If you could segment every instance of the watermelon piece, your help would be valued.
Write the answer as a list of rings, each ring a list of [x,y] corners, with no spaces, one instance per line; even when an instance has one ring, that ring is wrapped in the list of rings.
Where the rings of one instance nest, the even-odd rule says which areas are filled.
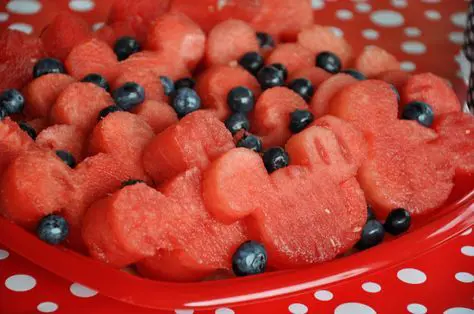
[[[187,115],[177,124],[171,126],[159,134],[155,136],[145,149],[143,156],[143,162],[145,170],[154,180],[156,183],[166,181],[187,170],[196,167],[202,170],[208,167],[211,162],[227,151],[235,147],[232,136],[223,123],[215,117],[212,113],[201,110]]]
[[[144,44],[146,40],[148,28],[149,25],[144,23],[143,19],[138,16],[130,16],[128,19],[111,23],[110,26],[112,28],[114,36],[113,45],[114,45],[116,40],[124,36],[134,37],[139,43]]]
[[[331,73],[325,71],[325,70],[312,66],[314,67],[301,68],[291,73],[288,80],[290,82],[296,79],[300,78],[304,78],[310,80],[313,85],[316,91],[319,89],[321,84],[332,76]]]
[[[185,63],[187,67],[191,70],[195,68],[204,55],[206,47],[206,36],[199,26],[184,14],[179,13],[167,13],[155,21],[149,30],[146,45],[149,50],[163,51],[167,54],[171,54]]]
[[[114,22],[125,21],[129,20],[130,17],[136,16],[142,19],[144,24],[148,24],[166,12],[169,8],[170,4],[170,0],[139,0],[132,2],[125,0],[116,0],[112,5],[109,12],[108,20],[108,24],[113,24]]]
[[[235,67],[220,65],[208,69],[198,77],[196,86],[195,88],[198,94],[200,95],[203,107],[213,111],[220,120],[225,120],[231,113],[227,100],[228,93],[235,87],[241,86],[249,88],[254,94],[255,99],[257,99],[261,92],[259,83],[249,72],[240,67]]]
[[[156,253],[157,248],[166,248],[168,243],[167,238],[167,229],[162,226],[165,215],[180,210],[178,203],[171,201],[156,190],[143,183],[139,183],[132,186],[128,186],[103,199],[96,202],[89,208],[84,218],[82,234],[90,255],[94,258],[107,263],[115,267],[121,268],[152,256]]]
[[[108,25],[103,25],[101,28],[94,32],[93,36],[99,40],[104,42],[108,44],[111,47],[113,47],[116,41],[120,36],[117,35],[116,31],[112,26]],[[135,34],[132,30],[128,30],[131,32],[125,32],[124,35],[129,36],[135,35]]]
[[[86,139],[86,134],[82,130],[75,126],[71,125],[54,125],[45,129],[39,133],[36,139],[36,142],[38,146],[55,151],[58,150],[64,150],[72,154],[77,161],[81,161],[83,157],[84,146]]]
[[[334,75],[321,83],[316,90],[311,102],[310,106],[311,110],[316,117],[321,117],[328,113],[329,111],[330,102],[335,95],[340,91],[349,86],[359,81],[352,76],[342,73],[338,74]]]
[[[71,169],[60,159],[56,156],[54,152],[39,150],[35,149],[22,154],[13,160],[2,176],[0,184],[0,211],[3,216],[26,228],[31,229],[35,228],[39,220],[44,216],[59,211],[63,208],[71,201],[74,190],[73,184],[71,178]]]
[[[262,140],[264,148],[268,148],[272,146],[283,146],[292,134],[289,128],[290,120],[290,114],[297,109],[309,109],[303,98],[291,90],[285,87],[275,87],[264,91],[257,101],[254,110],[251,115],[251,121],[252,133],[259,135]]]
[[[414,75],[405,84],[401,91],[401,106],[402,106],[412,101],[422,101],[429,104],[432,108],[436,116],[452,112],[461,112],[462,107],[456,94],[450,86],[445,81],[445,80],[431,73],[424,73],[422,74]]]
[[[379,74],[376,79],[382,80],[390,84],[391,84],[400,91],[406,83],[412,76],[412,75],[402,70],[391,70]]]
[[[177,123],[178,121],[177,115],[173,108],[165,102],[160,102],[149,100],[132,109],[132,112],[136,114],[142,118],[152,129],[155,134],[157,134],[161,132],[173,124]]]
[[[161,187],[160,191],[167,197],[181,205],[181,212],[170,212],[168,216],[169,220],[167,224],[171,231],[174,244],[172,250],[160,251],[157,256],[138,263],[138,270],[149,277],[174,281],[194,281],[203,279],[221,269],[230,270],[231,266],[232,256],[238,246],[247,239],[244,230],[243,225],[239,222],[228,225],[223,224],[217,221],[207,212],[201,193],[201,185],[202,177],[200,169],[194,168],[181,174]]]
[[[364,74],[369,78],[374,78],[387,71],[400,70],[400,64],[396,58],[396,57],[391,54],[385,50],[379,47],[375,46],[367,46],[362,52],[355,60],[355,68],[359,71]]]
[[[78,15],[65,11],[58,14],[44,30],[41,34],[41,39],[42,41],[48,56],[64,61],[74,47],[92,38],[92,34],[88,23]]]
[[[131,71],[122,72],[117,78],[112,85],[112,89],[116,89],[120,87],[124,84],[128,82],[134,82],[142,86],[145,90],[145,100],[166,101],[167,97],[165,96],[163,86],[161,82],[160,77],[156,75],[156,73],[151,70],[137,68]]]
[[[36,62],[45,56],[44,48],[41,40],[34,36],[28,35],[22,32],[7,29],[0,33],[0,77],[2,77],[0,84],[0,90],[11,88],[21,89],[26,84],[33,79],[33,68]]]
[[[305,28],[300,32],[298,34],[298,43],[310,51],[314,57],[323,52],[328,51],[333,53],[340,58],[343,68],[347,67],[351,62],[353,57],[352,54],[352,48],[344,38],[338,36],[332,31],[330,27],[318,25],[312,25],[309,27]],[[313,64],[315,62],[313,56]]]
[[[279,63],[284,65],[288,71],[290,75],[295,71],[305,68],[309,68],[314,67],[315,61],[315,56],[307,49],[297,43],[285,43],[277,46],[272,52],[266,60],[266,64],[272,64]]]
[[[49,113],[59,94],[69,85],[76,81],[75,79],[67,75],[58,73],[54,73],[41,76],[35,79],[28,84],[23,91],[23,94],[25,98],[26,105],[23,112],[29,117],[34,118],[44,118],[49,116]]]
[[[206,65],[227,65],[231,62],[239,59],[246,53],[252,51],[259,51],[259,44],[254,29],[244,21],[234,19],[230,19],[217,24],[209,33],[206,48],[205,59]]]
[[[98,115],[101,110],[113,104],[114,102],[111,96],[102,88],[92,83],[86,83],[78,82],[69,85],[61,92],[51,110],[51,121],[56,124],[67,124],[74,125],[88,133],[97,123]]]
[[[35,119],[27,121],[27,124],[31,126],[36,132],[38,134],[49,126],[49,123],[47,119],[45,118],[38,118],[36,119]]]
[[[106,78],[110,82],[114,81],[114,80],[117,75],[117,71],[116,67],[118,63],[115,53],[107,43],[94,38],[90,39],[90,40],[83,42],[72,49],[65,61],[65,66],[69,74],[78,80],[80,80],[89,74],[94,73],[100,74]]]
[[[34,146],[34,142],[30,136],[20,128],[18,124],[8,117],[0,121],[0,174],[2,174],[11,162],[18,156],[24,152],[28,150]]]

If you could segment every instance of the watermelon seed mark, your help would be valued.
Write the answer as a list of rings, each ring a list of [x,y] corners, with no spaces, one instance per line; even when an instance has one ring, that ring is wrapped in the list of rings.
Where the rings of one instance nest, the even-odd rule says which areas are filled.
[[[331,211],[328,209],[323,210],[328,214],[331,214]]]
[[[319,138],[314,138],[313,142],[316,149],[323,163],[330,165],[331,163],[329,156],[327,151],[322,143]]]

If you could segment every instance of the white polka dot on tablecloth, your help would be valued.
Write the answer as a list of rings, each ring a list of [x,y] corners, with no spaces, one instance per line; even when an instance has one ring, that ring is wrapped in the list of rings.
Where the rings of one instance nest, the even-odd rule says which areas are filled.
[[[0,249],[0,260],[6,260],[4,259],[8,258],[9,254],[9,252],[5,250]]]
[[[312,8],[315,10],[319,10],[323,9],[325,5],[324,0],[312,0]]]
[[[333,293],[329,291],[325,290],[319,290],[314,293],[314,296],[317,300],[322,301],[329,301],[333,299]]]
[[[425,17],[430,20],[440,20],[441,18],[441,13],[439,11],[433,10],[428,10],[424,12]]]
[[[468,229],[461,234],[462,236],[466,236],[471,234],[472,232],[472,228],[470,228]]]
[[[288,309],[292,314],[304,314],[308,313],[308,308],[306,305],[299,303],[294,303],[289,306]]]
[[[193,314],[194,312],[194,310],[185,309],[183,310],[175,310],[175,314]]]
[[[9,18],[9,14],[4,12],[0,12],[0,22],[4,22],[8,21]]]
[[[372,7],[369,3],[359,3],[355,4],[355,10],[360,13],[366,13],[371,11]]]
[[[37,307],[37,310],[42,313],[51,313],[56,312],[58,308],[59,308],[57,304],[52,302],[42,302],[44,303],[40,303]]]
[[[8,27],[9,29],[14,30],[20,31],[25,33],[30,34],[33,32],[33,26],[29,24],[23,23],[13,23]]]
[[[392,0],[391,2],[392,6],[396,7],[397,8],[406,8],[408,5],[407,0]]]
[[[8,277],[5,281],[5,285],[9,290],[17,292],[25,292],[33,289],[36,285],[36,279],[31,276],[23,274],[17,274],[19,275],[15,275]]]
[[[473,257],[474,255],[474,246],[465,246],[461,248],[461,253],[467,256]]]
[[[362,31],[362,36],[366,39],[371,40],[375,40],[379,38],[379,32],[373,29],[366,29]]]
[[[215,314],[234,314],[236,313],[232,310],[228,308],[220,308],[215,311]]]
[[[401,46],[402,51],[403,51],[408,54],[417,55],[423,54],[425,53],[427,49],[425,44],[421,42],[417,41],[405,41],[407,42],[403,42]]]
[[[71,0],[69,3],[69,8],[74,11],[79,12],[87,12],[92,10],[95,6],[95,5],[94,1],[90,0]]]
[[[82,298],[87,298],[95,296],[98,292],[87,287],[77,283],[73,283],[70,287],[70,292],[75,296]]]
[[[398,279],[408,284],[420,284],[424,283],[427,279],[427,277],[424,272],[414,268],[406,268],[399,271],[398,271],[397,275]]]
[[[349,10],[345,9],[341,9],[336,11],[336,17],[341,20],[349,20],[353,18],[353,13]]]
[[[457,12],[459,13],[452,14],[451,17],[451,22],[456,26],[460,27],[464,29],[467,23],[467,14],[464,12]]]
[[[411,303],[413,304],[409,304],[407,307],[408,312],[412,314],[423,314],[427,313],[427,309],[424,305],[415,303]]]
[[[443,312],[443,314],[474,314],[474,310],[472,309],[461,307],[457,307],[453,308],[450,308]]]
[[[419,37],[421,34],[422,33],[420,29],[416,27],[406,27],[404,30],[405,35],[409,37]]]
[[[414,72],[412,71],[416,70],[416,64],[410,61],[402,61],[400,64],[400,69],[407,72]]]
[[[103,22],[97,22],[99,23],[95,23],[92,25],[92,29],[94,32],[99,30],[104,27],[105,23]]]
[[[395,11],[389,10],[379,10],[371,13],[370,17],[372,22],[377,25],[385,27],[396,27],[400,26],[404,24],[404,16],[399,13]]]
[[[364,304],[352,302],[351,303],[347,303],[339,305],[339,306],[335,308],[334,314],[376,314],[376,311],[371,308],[370,306]]]
[[[377,293],[381,291],[381,287],[379,284],[372,282],[367,282],[362,284],[362,289],[367,292],[370,293]]]
[[[9,12],[22,15],[33,15],[37,13],[41,10],[42,6],[42,5],[39,1],[33,0],[12,0],[14,1],[9,1],[7,5],[6,4],[6,8]]]
[[[330,27],[330,30],[338,37],[343,37],[344,35],[344,33],[340,28],[336,27]]]
[[[472,273],[464,272],[459,272],[455,274],[456,281],[457,280],[463,283],[470,283],[474,282],[474,275],[470,274]]]

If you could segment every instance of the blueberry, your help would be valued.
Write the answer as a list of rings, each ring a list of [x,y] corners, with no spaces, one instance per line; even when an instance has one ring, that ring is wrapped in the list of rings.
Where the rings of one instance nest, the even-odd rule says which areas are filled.
[[[317,55],[316,60],[316,66],[321,68],[330,73],[334,74],[340,72],[342,65],[340,60],[338,56],[337,56],[333,53],[325,51]]]
[[[186,78],[182,78],[178,80],[174,83],[175,90],[178,90],[182,88],[187,88],[194,89],[196,82],[193,78],[187,77]]]
[[[64,241],[67,237],[69,232],[69,226],[66,220],[62,216],[54,215],[49,215],[42,218],[39,223],[37,227],[37,234],[39,238],[43,241],[53,245],[57,245]]]
[[[234,88],[228,93],[227,102],[232,111],[236,112],[247,113],[253,110],[255,102],[254,95],[252,91],[245,87],[239,86]]]
[[[52,58],[43,58],[36,62],[36,63],[33,69],[33,77],[36,78],[40,77],[40,76],[52,73],[66,73],[63,63],[60,60]]]
[[[260,153],[262,150],[262,146],[263,146],[262,142],[260,138],[252,134],[246,134],[237,142],[236,146],[239,147],[247,148],[253,151]]]
[[[283,72],[275,67],[271,66],[265,66],[258,72],[257,77],[262,89],[267,89],[272,88],[278,86],[283,86],[285,81],[284,80]]]
[[[133,54],[138,52],[141,50],[141,46],[135,38],[127,36],[126,36],[119,38],[115,43],[114,47],[114,51],[117,57],[118,61],[122,61],[126,59]]]
[[[199,96],[195,90],[186,87],[177,90],[175,96],[173,100],[173,107],[176,112],[180,118],[201,108],[201,100]]]
[[[241,57],[238,63],[245,69],[253,75],[255,76],[264,65],[264,60],[262,56],[256,52],[248,52]]]
[[[36,140],[37,134],[36,130],[27,123],[23,121],[19,121],[21,122],[18,122],[19,127],[25,132],[34,140]]]
[[[108,114],[119,111],[123,111],[123,109],[115,105],[111,105],[103,109],[99,112],[98,120],[101,120],[105,118]]]
[[[76,161],[73,155],[70,153],[66,151],[62,150],[57,150],[56,153],[57,156],[66,164],[71,168],[74,168],[76,165]]]
[[[285,150],[283,148],[279,147],[273,147],[266,151],[263,156],[263,161],[266,168],[269,173],[271,173],[281,168],[287,167],[289,164],[289,156]]]
[[[18,90],[14,89],[9,89],[4,91],[4,92],[0,94],[0,107],[4,108],[7,114],[14,114],[21,113],[24,107],[25,100],[24,97]]]
[[[295,92],[301,96],[306,102],[310,101],[314,94],[314,88],[312,84],[308,79],[302,78],[298,78],[289,83],[288,87]]]
[[[368,78],[365,75],[358,71],[354,69],[347,69],[340,72],[350,75],[354,78],[360,81],[366,80]]]
[[[6,117],[7,117],[8,114],[5,109],[6,108],[0,107],[0,120],[2,120]]]
[[[431,106],[426,103],[419,101],[414,101],[407,104],[403,109],[402,115],[402,119],[407,120],[415,120],[420,124],[426,127],[430,127],[433,123],[434,117],[434,113]]]
[[[288,77],[288,71],[286,67],[283,64],[279,63],[275,63],[270,65],[271,66],[280,70],[283,76],[283,80],[286,81]]]
[[[160,76],[160,80],[162,85],[163,85],[165,95],[167,96],[171,96],[174,93],[175,89],[174,82],[168,77],[164,76]]]
[[[401,99],[400,94],[397,88],[392,84],[390,84],[390,87],[396,95],[397,99],[397,101],[399,104]]]
[[[93,74],[89,74],[82,79],[81,81],[84,82],[92,83],[102,88],[108,92],[110,92],[110,86],[107,80],[102,76],[100,74],[92,73]]]
[[[398,208],[391,211],[387,217],[384,226],[385,230],[389,233],[393,235],[398,235],[407,231],[411,224],[411,218],[410,213],[406,210],[402,208]]]
[[[300,110],[298,109],[291,113],[290,119],[290,123],[289,127],[292,132],[294,133],[298,133],[302,131],[303,130],[314,121],[314,117],[312,113],[308,110]]]
[[[131,186],[139,183],[144,183],[144,181],[142,180],[135,179],[132,179],[125,181],[121,183],[121,187],[123,188],[127,186]]]
[[[234,113],[225,121],[225,125],[230,132],[234,135],[238,132],[238,131],[243,129],[248,131],[250,128],[250,122],[248,118],[247,118],[245,114],[237,112],[238,113]]]
[[[145,92],[144,88],[140,85],[136,83],[132,82],[128,82],[123,85],[117,89],[113,91],[113,97],[117,106],[118,106],[124,110],[128,111],[140,104],[144,102],[145,98]]]
[[[260,48],[273,48],[275,47],[275,43],[273,37],[267,33],[261,32],[257,32],[256,35],[257,39],[259,43]]]
[[[234,254],[232,258],[232,265],[233,271],[236,276],[244,276],[260,274],[264,272],[266,268],[267,262],[267,254],[266,250],[263,245],[255,241],[247,241],[240,245]]]
[[[383,241],[385,231],[383,225],[377,220],[369,220],[365,225],[362,230],[361,236],[360,240],[356,244],[356,248],[363,250],[370,248],[377,245]]]
[[[371,220],[375,220],[376,218],[376,217],[371,206],[369,205],[367,205],[367,221]]]

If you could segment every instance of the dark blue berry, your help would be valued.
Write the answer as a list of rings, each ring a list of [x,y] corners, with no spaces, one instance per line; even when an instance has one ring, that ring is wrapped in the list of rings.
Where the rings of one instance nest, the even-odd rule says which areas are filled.
[[[225,125],[230,132],[234,135],[239,131],[243,129],[247,131],[250,129],[250,122],[246,115],[242,113],[236,112],[238,113],[234,113],[225,121]]]
[[[280,63],[275,63],[270,65],[271,66],[280,70],[283,76],[283,80],[286,81],[288,77],[288,72],[287,67]]]
[[[102,76],[99,74],[93,73],[84,77],[81,81],[83,82],[92,83],[102,88],[108,92],[110,92],[110,86],[107,80]]]
[[[283,72],[275,67],[271,66],[265,66],[258,72],[257,77],[258,80],[263,90],[279,86],[283,86],[285,82]]]
[[[43,58],[43,59],[38,60],[33,69],[33,77],[36,78],[40,77],[40,76],[52,73],[66,73],[65,68],[63,64],[60,60],[52,58]]]
[[[160,80],[164,89],[164,92],[166,96],[170,96],[174,93],[175,89],[174,82],[168,77],[164,76],[160,76]]]
[[[133,54],[138,52],[141,50],[141,46],[135,38],[127,36],[126,36],[119,38],[115,43],[114,47],[114,51],[119,61],[122,61],[126,59]]]
[[[309,102],[313,96],[315,91],[313,86],[311,82],[307,79],[303,78],[297,78],[289,83],[288,87],[292,90],[298,94],[307,102]]]
[[[5,109],[6,108],[0,107],[0,120],[3,120],[8,115]]]
[[[430,105],[420,101],[414,101],[407,104],[403,109],[402,115],[402,119],[407,120],[415,120],[420,124],[426,127],[430,127],[433,123],[434,119],[434,113]]]
[[[76,165],[76,161],[73,155],[70,153],[66,151],[62,150],[57,150],[56,153],[57,156],[66,164],[71,168],[74,168]]]
[[[258,153],[260,153],[262,150],[263,145],[261,139],[258,137],[252,134],[247,134],[247,133],[237,142],[236,146],[239,147],[247,148]]]
[[[25,132],[34,140],[36,140],[37,134],[36,130],[27,123],[23,121],[19,121],[21,122],[18,122],[19,127]]]
[[[196,82],[193,78],[187,77],[186,78],[182,78],[176,81],[174,84],[175,89],[178,90],[182,88],[187,88],[194,89]]]
[[[289,125],[290,130],[294,133],[298,133],[302,131],[303,130],[314,121],[314,117],[312,113],[308,110],[300,110],[298,109],[291,113],[290,120],[290,127]]]
[[[0,94],[0,107],[4,108],[8,115],[13,114],[21,113],[24,107],[25,100],[24,97],[18,90],[14,89],[9,89],[7,90],[6,90]]]
[[[259,44],[260,48],[264,48],[262,49],[269,48],[273,48],[275,47],[275,43],[273,37],[267,33],[261,32],[257,32],[256,34]]]
[[[334,74],[340,72],[342,65],[340,60],[339,57],[334,54],[335,53],[325,51],[317,55],[316,60],[316,66],[321,68],[330,73]]]
[[[228,93],[227,102],[232,111],[236,112],[247,113],[253,110],[255,102],[254,95],[251,90],[243,86],[239,86],[234,88]]]
[[[140,85],[134,82],[127,82],[113,92],[113,97],[117,106],[121,107],[124,110],[128,111],[140,104],[144,102],[145,98],[145,92],[144,88]]]
[[[53,245],[57,245],[64,241],[67,237],[69,232],[69,226],[67,222],[63,217],[56,215],[48,215],[41,219],[37,227],[37,234],[39,238],[43,241]]]
[[[369,220],[362,229],[361,236],[360,240],[356,243],[356,248],[363,250],[370,248],[377,245],[383,241],[385,231],[383,225],[377,220]]]
[[[247,241],[238,247],[232,258],[232,265],[233,271],[236,276],[244,276],[260,274],[264,272],[266,268],[267,262],[267,254],[266,250],[263,245],[255,241]]]
[[[123,109],[115,105],[111,105],[101,110],[98,117],[98,120],[101,120],[105,118],[108,114],[119,111],[123,111]]]
[[[347,69],[340,72],[350,75],[354,78],[360,81],[366,80],[368,78],[365,75],[358,71],[354,69]]]
[[[201,108],[201,100],[199,96],[195,90],[186,87],[176,90],[176,94],[173,100],[173,107],[176,112],[180,118]]]
[[[289,164],[289,156],[285,150],[283,148],[279,147],[274,147],[269,149],[264,153],[263,157],[263,161],[266,168],[269,173],[271,173],[281,168],[287,167]]]
[[[375,220],[376,218],[376,217],[371,206],[369,205],[367,205],[367,221],[371,220]]]
[[[389,233],[393,235],[398,235],[407,231],[411,224],[411,218],[410,213],[406,210],[402,208],[398,208],[391,211],[387,217],[384,226],[385,230]]]
[[[144,181],[142,180],[135,179],[132,179],[125,181],[121,183],[121,187],[123,188],[127,186],[131,186],[139,183],[144,183]]]
[[[245,69],[253,75],[255,76],[264,65],[264,60],[262,56],[256,52],[248,52],[241,57],[238,63]]]

